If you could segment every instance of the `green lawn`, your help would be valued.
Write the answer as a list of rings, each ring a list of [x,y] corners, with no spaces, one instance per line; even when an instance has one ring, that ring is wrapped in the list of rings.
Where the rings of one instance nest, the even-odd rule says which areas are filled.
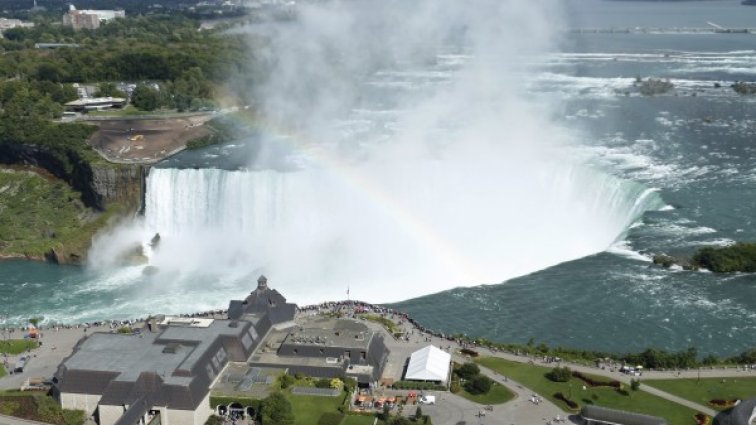
[[[1,363],[0,366],[0,378],[4,377],[7,374],[5,369],[3,365]]]
[[[581,405],[592,404],[617,409],[658,416],[666,418],[670,425],[694,425],[693,415],[697,412],[690,409],[641,391],[632,391],[627,388],[628,395],[623,395],[611,388],[599,388],[583,390],[583,382],[573,377],[569,382],[563,383],[552,382],[544,376],[551,368],[525,364],[492,357],[484,357],[474,360],[479,364],[493,370],[518,382],[543,397],[566,409],[566,405],[552,396],[559,391]],[[596,379],[607,380],[603,376]]]
[[[38,344],[37,340],[29,339],[11,339],[9,340],[4,340],[0,341],[0,353],[6,353],[11,355],[15,355],[20,354],[24,352],[28,349],[33,349],[37,348]]]
[[[375,416],[351,415],[347,415],[341,423],[341,425],[373,425],[375,421]],[[382,421],[378,421],[378,425],[382,425],[383,423]]]
[[[285,392],[286,397],[288,398],[292,405],[295,420],[293,425],[310,425],[317,424],[320,417],[323,413],[330,412],[336,412],[344,398],[344,394],[334,397],[294,395],[289,392]]]
[[[739,378],[718,378],[688,379],[654,380],[647,380],[643,381],[643,385],[648,385],[703,405],[708,405],[708,402],[713,399],[721,399],[725,400],[736,399],[744,399],[751,398],[756,396],[756,377],[747,377]]]
[[[469,393],[463,389],[463,390],[456,394],[474,402],[485,405],[501,404],[513,399],[516,395],[504,386],[496,383],[495,382],[487,394],[475,395]]]

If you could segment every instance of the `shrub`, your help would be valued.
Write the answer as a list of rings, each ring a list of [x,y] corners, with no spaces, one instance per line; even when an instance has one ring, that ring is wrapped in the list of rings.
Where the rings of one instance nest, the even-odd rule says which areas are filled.
[[[451,384],[450,385],[450,392],[455,393],[459,393],[457,392],[461,391],[461,386],[459,380],[452,380]]]
[[[572,372],[572,376],[576,377],[587,384],[591,387],[600,387],[605,386],[609,387],[618,388],[621,386],[620,382],[616,380],[607,381],[601,380],[597,380],[587,376],[579,372],[575,371],[576,372]]]
[[[320,388],[331,388],[331,380],[327,378],[321,378],[316,381],[315,382],[315,387]]]
[[[85,412],[81,410],[77,410],[63,409],[62,412],[63,419],[66,425],[83,425],[86,420]]]
[[[633,391],[637,391],[640,387],[640,379],[631,379],[630,384],[630,386]]]
[[[553,368],[550,372],[546,374],[546,377],[552,381],[557,382],[568,382],[572,376],[572,372],[570,368],[565,366],[566,367],[557,367]]]
[[[732,85],[733,90],[738,94],[747,95],[756,94],[756,84],[750,83],[741,82],[737,82]]]
[[[422,410],[420,406],[418,406],[416,410],[415,416],[414,416],[416,421],[420,419],[423,415]]]
[[[427,390],[435,390],[442,391],[447,390],[445,386],[432,383],[428,382],[404,381],[398,381],[391,386],[395,389],[404,389]]]
[[[4,402],[0,402],[0,414],[11,416],[17,411],[20,406],[21,405],[17,402],[13,401],[2,401]]]
[[[292,376],[287,373],[284,373],[280,378],[280,383],[281,389],[285,389],[287,388],[296,382],[296,378]]]
[[[465,389],[471,394],[475,395],[488,393],[490,391],[493,381],[487,377],[483,375],[478,375],[465,383]]]
[[[204,425],[222,425],[224,424],[224,420],[222,417],[215,415],[211,415],[207,420]]]
[[[467,380],[471,379],[476,376],[480,374],[480,368],[474,363],[469,362],[464,364],[457,368],[454,372],[461,378]]]
[[[317,423],[319,425],[338,425],[342,422],[344,415],[340,413],[332,412],[324,412],[320,417]]]
[[[674,87],[672,83],[668,81],[650,78],[640,83],[639,89],[640,93],[647,96],[651,96],[657,94],[661,94],[665,93],[669,91]]]

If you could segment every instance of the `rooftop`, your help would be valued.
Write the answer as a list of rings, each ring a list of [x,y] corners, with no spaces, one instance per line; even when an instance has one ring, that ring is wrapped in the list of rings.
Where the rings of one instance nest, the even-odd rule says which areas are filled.
[[[308,346],[339,347],[357,349],[366,349],[369,345],[372,338],[375,332],[371,330],[365,325],[361,323],[349,320],[342,320],[330,318],[318,318],[305,326],[301,326],[290,329],[283,343],[287,345]]]
[[[118,375],[114,380],[134,383],[142,372],[154,372],[163,379],[166,384],[187,385],[192,381],[190,376],[175,376],[175,370],[190,371],[220,335],[226,335],[240,338],[246,330],[246,326],[229,327],[232,321],[224,320],[216,320],[206,327],[171,326],[158,333],[144,333],[137,335],[94,333],[82,342],[75,353],[63,363],[70,370],[80,370],[110,372]]]

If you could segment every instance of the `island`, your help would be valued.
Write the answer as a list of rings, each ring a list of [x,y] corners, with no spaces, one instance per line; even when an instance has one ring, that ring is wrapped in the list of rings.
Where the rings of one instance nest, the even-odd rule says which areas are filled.
[[[697,250],[692,257],[688,258],[682,257],[675,257],[664,254],[660,254],[654,255],[653,260],[654,264],[660,265],[666,268],[677,266],[687,270],[698,270],[703,269],[718,273],[728,273],[735,272],[752,273],[756,272],[756,243],[745,243],[741,242],[730,246],[722,247],[704,247]]]

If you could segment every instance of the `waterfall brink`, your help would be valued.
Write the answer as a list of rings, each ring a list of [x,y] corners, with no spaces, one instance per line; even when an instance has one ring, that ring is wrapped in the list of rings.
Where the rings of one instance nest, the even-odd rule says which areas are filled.
[[[472,164],[428,160],[389,165],[368,164],[337,171],[319,168],[290,172],[264,171],[228,171],[217,169],[152,169],[148,181],[145,224],[148,234],[161,233],[161,246],[149,261],[160,269],[166,279],[180,272],[235,276],[263,272],[276,277],[277,287],[298,303],[343,298],[349,285],[352,297],[378,302],[396,301],[462,286],[495,283],[607,249],[645,211],[664,206],[656,191],[582,166],[543,162],[526,164],[514,159],[506,162],[477,160]]]

